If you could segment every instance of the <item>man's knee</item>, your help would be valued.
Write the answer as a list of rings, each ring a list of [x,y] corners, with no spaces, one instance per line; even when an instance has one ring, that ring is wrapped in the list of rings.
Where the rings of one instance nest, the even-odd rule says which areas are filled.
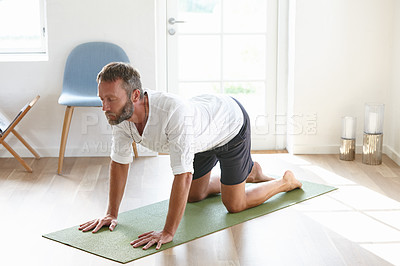
[[[229,201],[223,201],[223,203],[229,213],[237,213],[242,211],[246,209],[246,208],[243,204],[239,202]]]
[[[188,200],[189,203],[198,202],[206,198],[206,195],[205,195],[201,193],[189,193]]]

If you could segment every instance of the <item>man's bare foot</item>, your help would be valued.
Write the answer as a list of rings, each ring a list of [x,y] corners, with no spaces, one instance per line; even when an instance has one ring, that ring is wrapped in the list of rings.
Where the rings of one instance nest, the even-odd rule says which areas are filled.
[[[295,178],[294,174],[290,171],[286,171],[282,179],[283,183],[284,182],[287,187],[286,191],[290,191],[296,189],[296,188],[300,188],[302,187],[302,183]]]
[[[253,167],[249,175],[246,180],[247,183],[257,183],[262,182],[276,180],[274,179],[275,178],[269,177],[263,174],[261,167],[258,162],[254,162]]]

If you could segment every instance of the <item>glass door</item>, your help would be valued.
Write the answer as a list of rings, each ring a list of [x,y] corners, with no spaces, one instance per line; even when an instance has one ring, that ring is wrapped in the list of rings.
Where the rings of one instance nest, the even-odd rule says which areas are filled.
[[[276,70],[277,0],[256,0],[167,0],[167,91],[188,97],[204,93],[221,93],[230,95],[240,101],[248,112],[251,119],[252,129],[252,149],[276,149],[275,121],[276,99]]]

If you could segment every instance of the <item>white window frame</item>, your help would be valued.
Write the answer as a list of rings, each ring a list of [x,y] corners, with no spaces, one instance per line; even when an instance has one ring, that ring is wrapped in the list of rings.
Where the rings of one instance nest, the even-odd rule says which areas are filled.
[[[8,62],[21,61],[48,61],[48,44],[47,31],[46,8],[46,0],[37,0],[40,5],[40,25],[42,34],[41,37],[41,45],[38,49],[37,47],[33,48],[15,48],[11,47],[7,48],[0,48],[0,62],[5,62],[10,61]]]

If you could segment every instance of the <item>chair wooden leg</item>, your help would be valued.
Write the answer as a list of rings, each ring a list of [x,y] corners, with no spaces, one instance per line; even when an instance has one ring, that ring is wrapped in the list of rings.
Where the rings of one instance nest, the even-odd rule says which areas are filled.
[[[67,106],[66,108],[63,126],[61,139],[59,155],[58,168],[58,174],[61,174],[62,170],[63,163],[65,151],[66,144],[69,132],[70,125],[73,113],[74,107],[72,106]]]
[[[36,159],[40,159],[40,157],[38,153],[28,144],[18,132],[17,132],[14,128],[11,132],[23,143],[30,152],[34,155]]]
[[[28,172],[32,173],[32,168],[17,154],[4,140],[0,143],[17,159]]]
[[[137,146],[135,142],[133,142],[132,145],[134,153],[135,158],[138,158],[138,155]]]

